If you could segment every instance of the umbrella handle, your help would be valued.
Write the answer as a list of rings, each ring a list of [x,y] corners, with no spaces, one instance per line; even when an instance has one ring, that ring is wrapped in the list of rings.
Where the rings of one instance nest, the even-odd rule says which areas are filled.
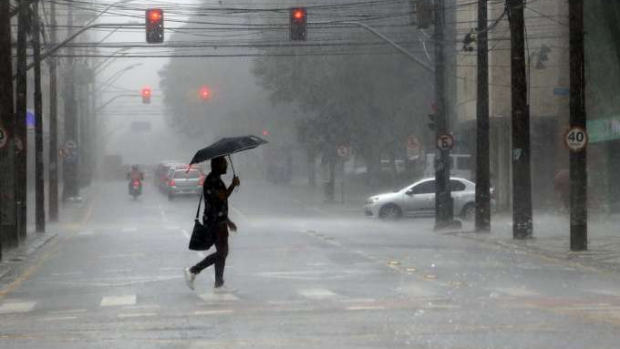
[[[230,155],[228,155],[229,161],[229,162],[231,165],[232,171],[233,169],[233,176],[236,176],[234,165],[232,159]]]
[[[236,176],[236,172],[235,171],[233,162],[230,153],[228,156],[229,160],[230,165],[231,163],[231,167],[233,171],[233,176]],[[239,189],[239,187],[237,187],[236,186],[235,191],[238,191]]]

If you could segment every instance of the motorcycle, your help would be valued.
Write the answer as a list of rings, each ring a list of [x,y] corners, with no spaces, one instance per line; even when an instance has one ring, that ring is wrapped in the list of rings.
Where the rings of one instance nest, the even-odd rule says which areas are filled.
[[[132,195],[135,201],[137,198],[140,194],[141,196],[142,187],[141,182],[138,180],[133,180],[130,187],[130,195]]]

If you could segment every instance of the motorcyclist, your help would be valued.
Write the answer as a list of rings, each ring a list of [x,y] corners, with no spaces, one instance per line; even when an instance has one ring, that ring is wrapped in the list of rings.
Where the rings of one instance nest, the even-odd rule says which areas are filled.
[[[144,179],[144,173],[139,170],[138,165],[132,165],[132,167],[131,171],[127,175],[127,179],[129,180],[128,187],[128,191],[131,195],[132,185],[134,181],[138,181],[140,184],[140,193],[142,188],[142,183],[141,183]]]

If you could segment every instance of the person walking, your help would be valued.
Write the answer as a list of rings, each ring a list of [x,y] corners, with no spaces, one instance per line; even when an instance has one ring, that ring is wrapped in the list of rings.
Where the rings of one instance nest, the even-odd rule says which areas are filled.
[[[187,285],[190,289],[194,290],[194,282],[198,274],[203,270],[211,265],[215,265],[215,282],[214,287],[216,291],[220,291],[224,290],[224,270],[229,248],[228,243],[229,229],[235,232],[237,228],[236,224],[228,218],[228,200],[234,189],[240,185],[240,180],[236,175],[229,187],[226,187],[220,176],[227,173],[228,163],[224,157],[218,157],[211,160],[211,171],[204,181],[203,192],[205,204],[203,219],[203,224],[208,227],[214,233],[216,251],[205,258],[202,261],[190,268],[185,269],[184,273]]]

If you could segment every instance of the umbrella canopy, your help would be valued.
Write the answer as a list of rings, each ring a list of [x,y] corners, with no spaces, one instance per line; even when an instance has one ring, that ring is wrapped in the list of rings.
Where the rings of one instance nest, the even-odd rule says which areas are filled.
[[[222,139],[198,151],[194,156],[190,163],[190,165],[198,163],[222,156],[230,155],[239,152],[255,148],[268,142],[261,138],[251,135],[246,136],[221,138]]]

